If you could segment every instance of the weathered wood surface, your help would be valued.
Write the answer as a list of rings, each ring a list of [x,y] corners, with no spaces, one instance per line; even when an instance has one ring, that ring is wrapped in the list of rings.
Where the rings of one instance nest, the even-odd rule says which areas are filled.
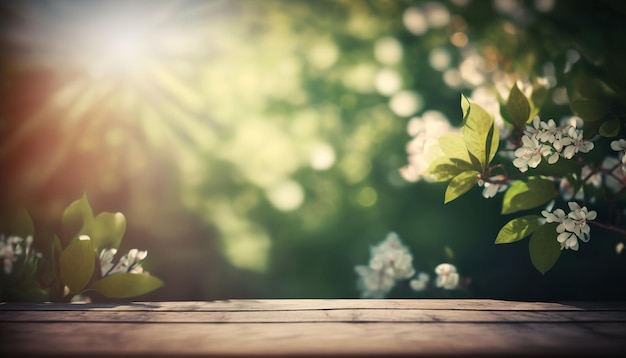
[[[402,355],[425,356],[529,356],[533,355],[550,356],[588,355],[593,356],[626,356],[626,302],[586,303],[549,303],[490,300],[242,300],[203,302],[142,302],[126,304],[0,304],[0,357],[49,355],[60,356],[237,356],[383,356]]]

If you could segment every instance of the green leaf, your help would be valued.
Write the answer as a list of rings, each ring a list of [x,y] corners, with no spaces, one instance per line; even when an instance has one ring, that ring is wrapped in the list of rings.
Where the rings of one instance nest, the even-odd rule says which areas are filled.
[[[439,145],[442,150],[447,157],[452,158],[456,158],[468,163],[470,162],[470,158],[467,149],[465,145],[465,140],[462,135],[453,133],[453,134],[444,135],[438,138]]]
[[[116,213],[104,212],[96,216],[87,231],[92,241],[94,249],[98,252],[103,248],[118,248],[121,242],[126,229],[126,221],[125,216],[119,212]]]
[[[472,171],[466,171],[454,177],[450,182],[446,190],[445,195],[444,203],[448,203],[457,198],[471,189],[478,181],[478,171],[470,170]]]
[[[526,237],[534,232],[539,226],[539,219],[542,217],[535,215],[528,215],[511,220],[503,226],[499,232],[495,241],[495,244],[500,244],[516,242]]]
[[[585,121],[591,121],[589,122],[597,121],[605,117],[610,112],[611,108],[611,104],[602,99],[583,98],[579,98],[570,102],[570,106],[572,110],[576,115],[580,117]]]
[[[90,280],[94,272],[96,257],[95,252],[91,240],[75,240],[68,245],[61,253],[59,258],[60,272],[61,279],[64,285],[68,286],[71,294],[78,294],[83,290]]]
[[[464,123],[461,130],[465,140],[466,147],[471,157],[473,156],[478,160],[478,164],[475,169],[480,171],[484,170],[488,163],[491,154],[488,150],[492,144],[493,134],[490,139],[490,131],[492,134],[492,128],[495,120],[481,107],[474,103],[470,103],[469,109]]]
[[[481,161],[473,154],[468,152],[469,156],[470,156],[470,160],[472,167],[472,169],[479,171],[482,171],[483,169],[483,165]]]
[[[470,103],[468,99],[462,94],[461,95],[461,106],[462,110],[463,120],[462,122],[465,123],[470,107]]]
[[[156,277],[143,274],[121,273],[117,273],[105,277],[97,281],[93,284],[92,288],[96,290],[105,296],[111,298],[127,298],[142,295],[150,292],[163,286],[163,282]]]
[[[445,156],[442,156],[432,161],[430,165],[426,171],[425,170],[425,175],[430,176],[433,181],[437,182],[441,182],[450,180],[459,174],[463,172],[468,170],[472,170],[473,166],[471,164],[455,158],[449,158]]]
[[[588,123],[592,123],[600,121],[606,118],[611,112],[612,108],[623,100],[623,89],[613,83],[616,78],[607,76],[605,72],[599,71],[597,66],[591,63],[582,57],[572,68],[570,72],[566,75],[568,97],[570,101],[570,107],[575,114],[583,119],[585,123],[585,132],[588,132]]]
[[[486,143],[487,145],[486,149],[487,157],[486,166],[492,161],[496,154],[498,149],[500,137],[499,139],[499,131],[496,127],[494,122],[488,134]]]
[[[60,299],[62,292],[62,285],[58,276],[57,264],[62,250],[61,242],[57,235],[55,234],[52,239],[46,243],[46,247],[43,251],[43,258],[39,268],[41,273],[40,277],[44,285],[49,288],[50,298],[51,300]]]
[[[85,232],[85,228],[93,222],[93,212],[85,193],[80,199],[73,202],[65,209],[62,218],[62,227],[63,239],[70,240]]]
[[[557,241],[556,238],[558,234],[556,231],[557,223],[548,223],[538,228],[533,234],[530,239],[529,246],[529,251],[531,260],[536,269],[542,274],[544,274],[555,265],[561,253],[560,245]]]
[[[502,214],[508,214],[537,207],[550,201],[557,195],[554,184],[551,180],[540,178],[542,177],[530,177],[527,182],[519,181],[514,182],[505,193],[503,200]]]
[[[19,268],[17,272],[18,277],[25,278],[29,277],[34,277],[38,269],[38,263],[39,261],[36,256],[30,256],[21,258],[18,262],[21,261],[22,263]],[[23,242],[19,245],[25,245]]]
[[[430,177],[433,181],[438,182],[448,181],[460,173],[460,172],[454,163],[452,163],[447,157],[443,156],[433,160],[427,169],[424,174]]]
[[[530,117],[531,107],[529,102],[525,95],[521,92],[516,83],[512,88],[509,95],[506,105],[507,110],[511,118],[512,122],[516,127],[520,128],[524,128]]]
[[[618,135],[620,130],[621,124],[619,119],[616,115],[611,115],[609,119],[602,123],[599,129],[599,134],[604,137],[614,137]]]
[[[55,233],[50,249],[52,259],[49,267],[50,271],[44,269],[44,275],[41,277],[49,278],[48,283],[49,288],[49,293],[51,297],[56,297],[61,298],[64,293],[64,288],[58,272],[59,261],[60,255],[62,252],[62,248],[61,241]]]
[[[613,83],[615,77],[606,75],[606,72],[602,71],[595,65],[584,58],[584,57],[575,63],[571,70],[566,76],[568,98],[572,101],[584,98],[600,100],[607,103],[618,101],[622,98],[623,93],[623,89]]]

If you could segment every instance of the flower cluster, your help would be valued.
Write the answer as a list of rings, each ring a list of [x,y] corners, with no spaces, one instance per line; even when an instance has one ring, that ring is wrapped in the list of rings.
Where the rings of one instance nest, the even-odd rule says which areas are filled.
[[[447,263],[442,263],[435,268],[435,271],[438,276],[436,280],[436,286],[442,288],[450,290],[458,287],[459,281],[459,275],[455,266],[451,264]]]
[[[595,147],[593,143],[584,139],[582,130],[578,129],[574,126],[568,124],[557,126],[554,120],[542,121],[537,115],[533,120],[532,125],[527,125],[522,138],[522,146],[516,149],[514,153],[516,158],[512,163],[522,172],[526,172],[529,168],[536,168],[545,156],[549,164],[555,164],[561,156],[566,159],[571,159],[577,152],[587,153]]]
[[[585,206],[581,207],[577,202],[569,202],[570,213],[566,214],[562,209],[556,209],[551,212],[543,209],[542,214],[548,223],[558,223],[556,230],[558,234],[557,239],[561,246],[561,250],[566,249],[578,250],[579,246],[578,239],[584,242],[588,242],[590,238],[590,228],[587,222],[595,220],[598,214],[594,210],[589,211]]]
[[[368,265],[359,265],[354,268],[359,277],[357,284],[362,298],[384,298],[393,288],[398,281],[412,278],[409,283],[410,288],[415,291],[422,291],[426,289],[430,282],[429,274],[422,272],[416,273],[412,265],[413,258],[407,247],[403,245],[397,233],[391,232],[382,242],[371,248],[371,257]],[[459,283],[459,275],[454,264],[442,263],[435,268],[436,277],[435,286],[447,290],[456,289]]]
[[[99,255],[100,268],[102,277],[117,273],[131,273],[140,274],[144,273],[142,265],[143,260],[147,257],[147,250],[140,251],[136,249],[132,249],[119,260],[117,264],[113,265],[113,259],[117,252],[117,250],[113,248],[109,249],[102,249]]]
[[[387,293],[395,286],[396,280],[407,279],[414,275],[415,271],[412,263],[413,258],[407,247],[403,245],[397,233],[391,232],[387,236],[383,242],[371,248],[371,257],[368,266],[360,265],[355,267],[355,270],[359,276],[358,284],[362,298],[384,298]]]
[[[4,273],[9,276],[13,271],[14,264],[22,257],[27,258],[33,255],[38,258],[42,257],[41,253],[34,252],[31,248],[33,237],[31,236],[24,238],[17,236],[13,236],[5,237],[3,234],[0,238],[0,260],[2,264]]]
[[[435,281],[435,285],[437,288],[441,288],[445,290],[451,290],[456,289],[459,285],[460,277],[455,266],[448,263],[441,263],[434,270],[437,276]],[[430,278],[428,274],[421,272],[410,281],[410,287],[415,291],[421,291],[426,289],[430,281]]]

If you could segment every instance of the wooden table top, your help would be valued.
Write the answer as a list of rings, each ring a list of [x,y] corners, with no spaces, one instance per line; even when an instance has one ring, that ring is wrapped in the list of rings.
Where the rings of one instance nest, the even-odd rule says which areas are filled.
[[[568,356],[573,355],[604,356],[626,356],[626,302],[586,302],[552,303],[472,299],[336,300],[282,299],[278,300],[234,300],[203,302],[138,302],[123,304],[51,304],[0,303],[0,357],[27,356],[100,356],[173,357],[196,356],[387,356]]]

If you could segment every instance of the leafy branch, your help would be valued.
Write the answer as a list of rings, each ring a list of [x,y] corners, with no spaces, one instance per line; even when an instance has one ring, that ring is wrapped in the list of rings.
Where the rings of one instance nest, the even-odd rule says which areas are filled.
[[[134,249],[125,254],[114,265],[113,260],[122,241],[126,228],[126,219],[122,213],[103,212],[95,216],[86,196],[83,197],[73,202],[64,210],[62,218],[62,237],[55,235],[44,248],[44,253],[35,253],[31,247],[35,233],[34,223],[26,211],[22,212],[18,228],[7,238],[2,237],[0,244],[2,253],[9,255],[13,260],[11,268],[0,275],[0,299],[7,300],[48,301],[67,301],[77,298],[90,291],[96,291],[108,298],[125,298],[143,295],[161,287],[164,283],[158,278],[143,271],[142,263],[148,252]],[[69,243],[63,248],[60,238]]]
[[[529,247],[530,258],[536,269],[543,274],[553,267],[564,249],[579,250],[579,242],[587,242],[590,238],[590,224],[626,237],[626,231],[612,222],[604,223],[596,221],[597,213],[571,199],[586,201],[591,199],[583,187],[590,186],[602,191],[610,206],[624,199],[626,171],[626,140],[611,141],[611,149],[618,152],[618,157],[613,164],[589,165],[582,156],[595,149],[598,138],[616,136],[621,126],[621,122],[616,122],[608,113],[615,110],[615,105],[595,107],[600,99],[589,101],[582,93],[588,93],[588,89],[580,88],[571,108],[583,118],[584,123],[592,122],[591,129],[585,135],[582,129],[570,124],[557,125],[554,120],[543,121],[539,116],[539,109],[516,85],[511,88],[506,104],[508,124],[514,127],[509,136],[500,136],[493,119],[482,107],[461,96],[463,123],[458,133],[447,134],[437,139],[442,154],[432,161],[426,172],[434,181],[448,181],[444,202],[448,203],[466,193],[476,185],[484,187],[482,195],[488,198],[504,191],[501,214],[505,215],[523,213],[543,207],[542,215],[528,214],[511,219],[500,229],[495,240],[496,244],[514,243],[530,236]],[[601,175],[606,180],[613,180],[622,186],[610,197],[606,195],[607,188],[595,188],[595,177]],[[552,211],[551,207],[558,198],[568,202],[569,213],[559,208]],[[562,191],[564,183],[572,187],[571,197],[567,197]],[[498,152],[504,161],[491,164]],[[511,165],[518,169],[520,173],[511,174]],[[499,148],[501,139],[507,144]],[[579,86],[589,85],[584,80]],[[594,140],[586,139],[594,134]]]

